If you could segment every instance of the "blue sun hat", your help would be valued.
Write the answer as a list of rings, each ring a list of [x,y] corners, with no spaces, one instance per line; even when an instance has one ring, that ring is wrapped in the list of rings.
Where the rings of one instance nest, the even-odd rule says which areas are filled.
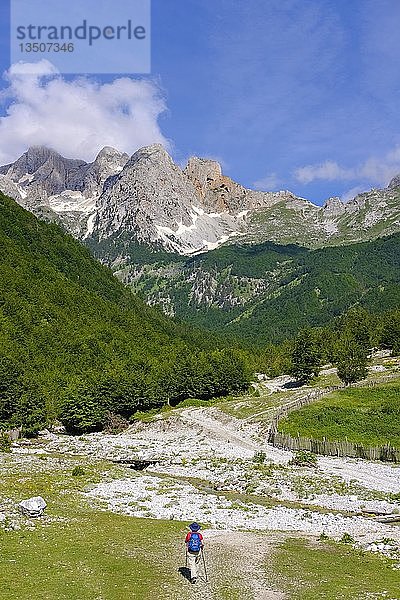
[[[191,531],[195,532],[199,531],[201,527],[200,526],[197,522],[193,522],[189,527]]]

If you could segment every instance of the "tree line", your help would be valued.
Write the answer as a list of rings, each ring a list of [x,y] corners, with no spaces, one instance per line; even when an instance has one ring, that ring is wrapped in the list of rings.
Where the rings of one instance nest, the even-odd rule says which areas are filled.
[[[278,345],[270,345],[260,352],[255,351],[260,366],[269,376],[274,376],[284,373],[289,373],[301,383],[308,383],[319,374],[322,365],[330,363],[337,367],[337,376],[347,385],[363,379],[367,374],[368,357],[373,348],[389,349],[393,355],[400,355],[400,310],[396,309],[379,314],[371,313],[361,306],[355,306],[324,327],[308,328],[302,329],[293,340],[288,340]]]

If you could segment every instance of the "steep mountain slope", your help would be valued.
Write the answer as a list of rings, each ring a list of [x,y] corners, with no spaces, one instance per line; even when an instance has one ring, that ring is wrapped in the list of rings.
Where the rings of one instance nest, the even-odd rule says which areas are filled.
[[[42,218],[58,221],[76,237],[87,240],[105,262],[115,261],[136,264],[134,249],[138,244],[149,243],[154,249],[188,255],[212,249],[237,240],[254,243],[273,241],[280,243],[295,243],[308,247],[319,247],[372,239],[400,231],[400,189],[398,179],[394,178],[388,188],[369,191],[344,204],[337,198],[330,198],[322,208],[287,191],[273,192],[259,192],[247,189],[222,174],[220,165],[215,161],[192,157],[183,171],[174,162],[161,145],[153,145],[137,151],[131,158],[111,148],[104,148],[92,163],[64,158],[52,150],[39,147],[31,148],[13,164],[0,168],[0,189],[14,197],[18,202]]]
[[[166,313],[217,331],[229,332],[249,341],[262,344],[268,341],[278,341],[295,335],[301,327],[323,325],[355,304],[360,304],[375,312],[396,307],[400,305],[400,233],[376,241],[314,250],[292,245],[282,246],[269,242],[259,245],[230,245],[181,261],[171,260],[165,255],[151,265],[145,256],[141,267],[137,266],[135,275],[129,267],[118,269],[115,274],[143,296],[149,304],[159,304]]]
[[[13,346],[20,336],[24,338],[23,345],[35,345],[35,339],[49,340],[47,350],[52,356],[57,345],[86,343],[84,338],[88,335],[96,346],[96,332],[119,341],[132,356],[158,355],[163,352],[163,347],[183,343],[186,334],[189,341],[191,332],[186,331],[147,306],[127,290],[112,274],[108,269],[93,259],[87,249],[63,232],[59,227],[41,222],[0,193],[0,291],[2,322],[2,334],[8,334],[10,354],[17,357],[18,353]],[[114,344],[105,353],[111,358]]]
[[[15,163],[0,167],[0,190],[12,197],[23,206],[40,217],[58,222],[76,237],[85,237],[88,232],[97,200],[108,180],[119,173],[128,159],[128,155],[121,153],[111,147],[106,147],[100,152],[92,163],[76,160],[66,159],[54,151],[43,147],[30,147]]]
[[[175,322],[137,298],[112,275],[111,271],[93,259],[87,249],[55,225],[42,222],[0,192],[0,428],[5,423],[23,423],[28,430],[32,422],[43,426],[47,419],[58,415],[60,400],[67,399],[72,403],[73,418],[79,420],[81,429],[100,426],[106,408],[129,415],[140,406],[165,402],[166,397],[190,397],[193,386],[206,397],[235,385],[241,368],[239,358],[228,351],[217,351],[217,343],[212,336]],[[196,376],[190,377],[191,361],[196,365]]]
[[[157,247],[163,247],[170,251],[190,254],[193,250],[210,247],[230,237],[237,226],[234,218],[227,213],[206,212],[198,200],[195,189],[191,182],[173,161],[161,146],[155,145],[138,151],[130,159],[113,185],[104,191],[99,200],[91,238],[100,241],[105,238],[120,239],[122,233],[125,238],[129,237],[139,242],[155,243]]]
[[[13,164],[0,168],[0,187],[41,218],[56,221],[87,244],[94,256],[111,267],[117,276],[141,295],[148,304],[161,306],[165,313],[200,325],[262,342],[290,337],[303,325],[325,323],[357,301],[371,307],[392,306],[399,302],[397,273],[388,271],[386,250],[398,251],[398,236],[357,249],[347,245],[394,234],[400,230],[400,179],[395,177],[385,189],[367,191],[344,205],[338,198],[330,198],[322,208],[289,192],[258,192],[247,189],[224,175],[219,164],[212,160],[192,157],[183,170],[176,165],[162,146],[154,145],[138,150],[131,158],[111,148],[104,148],[92,163],[64,158],[47,148],[31,148]],[[358,273],[355,267],[357,252],[366,257]],[[387,275],[381,293],[376,291],[383,274]],[[309,250],[322,247],[321,254]]]

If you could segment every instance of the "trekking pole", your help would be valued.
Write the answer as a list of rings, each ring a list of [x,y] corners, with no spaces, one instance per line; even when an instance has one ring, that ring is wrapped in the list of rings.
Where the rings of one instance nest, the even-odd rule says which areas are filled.
[[[208,578],[206,566],[204,551],[203,547],[201,550],[202,560],[203,558],[203,564],[205,576],[206,582],[208,582]]]

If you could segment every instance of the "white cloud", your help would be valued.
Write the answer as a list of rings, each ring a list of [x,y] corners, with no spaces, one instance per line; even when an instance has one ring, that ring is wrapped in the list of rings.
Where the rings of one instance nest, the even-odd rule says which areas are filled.
[[[341,167],[334,161],[324,161],[326,162],[316,165],[308,165],[297,169],[294,174],[296,179],[301,183],[306,184],[318,179],[331,181],[336,180],[344,180],[353,179],[353,173],[351,169],[345,169]]]
[[[108,145],[131,154],[140,147],[154,143],[161,143],[168,148],[169,143],[159,129],[158,118],[166,107],[159,89],[152,81],[125,77],[116,79],[110,83],[102,83],[83,77],[70,80],[64,79],[50,62],[44,60],[32,71],[32,65],[21,63],[12,66],[5,76],[9,86],[0,96],[9,103],[5,117],[0,117],[0,164],[13,161],[31,145],[43,145],[51,147],[65,156],[91,160],[102,147]]]
[[[324,163],[304,166],[295,170],[294,175],[297,181],[303,184],[307,184],[316,180],[335,181],[364,181],[376,185],[383,186],[387,185],[391,178],[400,173],[400,147],[397,147],[392,150],[382,157],[372,157],[368,159],[363,163],[355,167],[347,168],[340,166],[337,162],[331,161],[325,161]]]
[[[282,183],[276,173],[270,173],[263,178],[258,180],[253,183],[253,185],[256,190],[267,191],[276,191]]]

